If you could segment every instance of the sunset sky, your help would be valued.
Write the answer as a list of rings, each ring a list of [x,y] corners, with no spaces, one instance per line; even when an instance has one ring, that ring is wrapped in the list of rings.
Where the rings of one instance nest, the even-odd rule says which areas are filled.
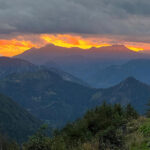
[[[53,44],[57,46],[70,47],[78,47],[84,49],[88,49],[92,47],[96,47],[109,46],[115,44],[123,44],[132,50],[137,51],[150,51],[150,1],[146,0],[101,0],[33,0],[0,0],[0,56],[13,56],[21,53],[33,47],[39,48],[47,44]]]

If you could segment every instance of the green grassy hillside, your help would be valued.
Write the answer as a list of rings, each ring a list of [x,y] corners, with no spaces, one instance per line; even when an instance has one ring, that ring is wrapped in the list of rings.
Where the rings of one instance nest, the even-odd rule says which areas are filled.
[[[129,149],[130,150],[150,150],[150,120],[149,118],[141,117],[136,120],[131,120],[133,121],[129,122],[127,126],[128,132],[126,135],[126,145]]]

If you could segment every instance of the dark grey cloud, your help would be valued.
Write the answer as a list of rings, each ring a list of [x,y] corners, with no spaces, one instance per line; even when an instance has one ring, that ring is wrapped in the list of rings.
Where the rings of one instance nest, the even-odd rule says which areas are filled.
[[[68,32],[77,33],[102,34],[128,35],[142,35],[142,36],[150,34],[150,1],[146,0],[0,0],[0,32],[1,34],[17,32],[22,33],[64,33]]]

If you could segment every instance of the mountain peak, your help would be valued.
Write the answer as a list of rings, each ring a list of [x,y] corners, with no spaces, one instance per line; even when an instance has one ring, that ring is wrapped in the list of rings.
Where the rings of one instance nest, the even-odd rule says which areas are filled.
[[[60,47],[52,45],[49,44],[36,50],[29,50],[15,57],[16,58],[21,58],[29,61],[36,64],[43,64],[49,61],[55,61],[55,63],[59,64],[61,61],[61,66],[63,62],[64,63],[66,64],[68,63],[68,59],[65,58],[68,57],[72,60],[74,60],[74,62],[79,63],[77,57],[73,58],[73,56],[78,56],[86,57],[86,61],[89,62],[92,60],[96,59],[97,60],[116,60],[120,59],[118,60],[124,59],[122,60],[128,59],[126,60],[141,58],[150,58],[150,55],[147,55],[136,52],[129,49],[126,46],[122,45],[114,45],[110,46],[100,47],[99,48],[93,47],[87,50],[85,50],[75,47],[70,48]]]
[[[109,48],[116,51],[119,51],[122,52],[120,51],[125,52],[132,52],[132,50],[131,50],[124,45],[111,45],[113,46],[109,46]]]
[[[140,87],[144,85],[147,85],[141,82],[135,78],[131,76],[122,81],[118,84],[117,85],[112,87],[113,88],[119,90],[117,89],[122,89],[122,90],[130,88],[131,90],[131,88],[135,88],[140,86]]]
[[[137,82],[139,81],[135,78],[131,76],[130,76],[123,81],[124,82],[129,82],[127,83],[133,82]]]
[[[124,87],[130,87],[140,84],[144,84],[135,78],[131,76],[129,76],[129,77],[122,81],[119,85],[119,86]]]
[[[112,47],[116,47],[123,48],[128,48],[124,45],[120,45],[117,44],[113,45],[112,46]]]

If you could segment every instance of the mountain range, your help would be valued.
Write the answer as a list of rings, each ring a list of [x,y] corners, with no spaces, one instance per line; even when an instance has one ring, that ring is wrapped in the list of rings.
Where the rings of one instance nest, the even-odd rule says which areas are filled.
[[[109,88],[99,90],[93,95],[92,99],[92,103],[94,103],[94,106],[100,105],[102,101],[103,100],[104,100],[108,103],[112,103],[111,104],[115,103],[119,103],[123,105],[131,104],[140,114],[144,114],[147,109],[147,104],[149,103],[150,99],[150,86],[146,84],[141,82],[133,77],[129,77],[122,81],[118,84]]]
[[[112,65],[103,69],[97,70],[97,71],[92,77],[91,75],[91,79],[89,83],[89,84],[95,87],[109,87],[114,85],[120,82],[126,78],[130,76],[132,76],[141,81],[145,83],[150,84],[150,59],[137,59],[129,61],[127,63],[120,65]]]
[[[149,80],[149,59],[136,59],[128,62],[121,65],[112,65],[103,69],[97,70],[95,74],[92,74],[96,77],[92,79],[95,86],[99,87],[112,86],[107,88],[94,88],[85,82],[71,74],[64,71],[59,67],[55,67],[47,65],[36,65],[25,60],[18,58],[14,58],[0,57],[0,93],[4,93],[0,97],[0,114],[1,118],[0,125],[0,133],[5,134],[15,139],[20,143],[26,139],[38,129],[42,122],[48,123],[51,126],[55,128],[60,128],[69,122],[73,121],[81,117],[88,110],[95,107],[101,105],[105,101],[110,104],[119,103],[124,106],[130,103],[140,114],[144,114],[147,109],[147,105],[150,99],[150,86],[146,84]],[[111,77],[115,75],[115,78]]]
[[[150,59],[150,55],[149,54],[145,54],[141,52],[135,52],[129,49],[123,45],[116,45],[98,48],[93,48],[86,50],[85,50],[78,48],[65,48],[52,45],[45,45],[47,46],[37,49],[33,48],[15,57],[16,58],[24,59],[38,65],[41,64],[48,68],[53,67],[51,68],[56,68],[65,72],[69,73],[85,82],[94,87],[109,87],[109,85],[115,85],[113,84],[101,83],[101,72],[104,69],[113,65],[122,65],[133,59]],[[125,77],[132,76],[132,75],[133,74],[129,75]]]
[[[24,59],[36,64],[43,64],[49,61],[51,61],[59,65],[62,65],[59,63],[64,63],[64,64],[69,62],[76,63],[85,62],[91,60],[92,61],[106,60],[126,59],[141,58],[146,58],[150,57],[150,55],[138,52],[135,52],[129,49],[123,45],[115,45],[97,48],[93,48],[85,50],[78,48],[70,48],[60,47],[52,45],[47,45],[38,49],[34,48],[28,50],[21,54],[14,57]]]
[[[73,75],[72,74],[62,70],[61,67],[53,67],[52,63],[47,63],[41,66],[33,64],[25,60],[20,59],[16,58],[0,57],[0,78],[3,78],[11,74],[15,73],[32,72],[44,69],[50,70],[50,71],[60,75],[64,80],[69,81],[70,81],[81,84],[86,86],[90,86],[98,88],[107,88],[116,84],[117,84],[126,78],[130,76],[132,76],[141,81],[145,83],[150,84],[150,59],[134,59],[120,65],[109,65],[108,67],[98,67],[95,63],[95,67],[90,66],[86,65],[87,69],[85,70],[80,68],[82,68],[80,65],[77,71],[72,65],[72,69],[70,65],[70,69],[74,70],[74,68],[77,72],[77,77]],[[104,63],[104,62],[99,63],[100,66]],[[109,63],[109,61],[107,65],[105,61],[105,66],[107,66]],[[89,71],[88,68],[88,66],[89,67]]]
[[[62,70],[58,68],[58,69],[51,66],[47,66],[43,65],[44,66],[35,65],[31,63],[28,61],[16,58],[2,57],[0,57],[0,79],[12,74],[21,73],[29,72],[33,72],[43,69],[51,70],[50,71],[60,75],[63,79],[67,81],[71,81],[76,83],[76,82],[80,84],[87,85],[89,85],[85,82],[84,82],[80,79]]]
[[[61,75],[56,72],[42,68],[35,71],[15,73],[9,75],[4,78],[0,79],[0,92],[5,94],[12,98],[19,104],[31,113],[31,114],[55,127],[60,127],[64,125],[68,122],[72,121],[78,118],[83,115],[85,111],[96,106],[101,104],[105,100],[109,103],[120,103],[123,105],[130,103],[135,107],[137,111],[143,114],[145,111],[146,105],[150,98],[150,86],[143,83],[139,81],[132,77],[128,78],[117,85],[110,88],[104,89],[97,89],[77,83],[70,81],[64,79]]]
[[[33,72],[28,72],[22,73],[12,74],[0,80],[0,91],[16,100],[16,102],[23,106],[23,107],[38,118],[42,120],[50,120],[50,124],[57,123],[59,120],[59,124],[64,123],[69,120],[76,118],[84,111],[86,106],[84,105],[94,90],[80,84],[69,81],[63,79],[60,75],[48,70],[42,70],[44,69]]]

